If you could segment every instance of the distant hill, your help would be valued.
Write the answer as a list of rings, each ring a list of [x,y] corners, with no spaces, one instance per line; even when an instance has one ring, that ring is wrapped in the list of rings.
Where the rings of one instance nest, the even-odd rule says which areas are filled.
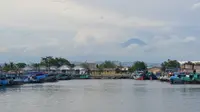
[[[142,46],[147,44],[143,41],[139,39],[135,38],[132,38],[127,41],[121,44],[123,48],[124,47],[127,47],[133,44],[134,44]]]

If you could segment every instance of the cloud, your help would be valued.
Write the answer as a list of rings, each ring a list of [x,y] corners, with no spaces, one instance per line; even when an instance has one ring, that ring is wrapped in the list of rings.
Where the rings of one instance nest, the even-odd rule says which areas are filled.
[[[0,53],[8,52],[7,51],[8,49],[4,47],[0,47]]]
[[[199,3],[195,3],[192,7],[193,10],[200,8],[200,1]]]
[[[185,42],[192,42],[196,40],[196,37],[195,37],[189,36],[191,37],[187,37],[182,41]]]
[[[122,1],[114,0],[83,0],[85,1],[77,0],[15,0],[7,0],[1,2],[0,7],[1,7],[0,14],[1,15],[0,22],[0,44],[1,46],[0,51],[1,55],[1,59],[8,60],[6,56],[14,56],[9,58],[10,59],[16,60],[20,57],[26,57],[25,59],[34,59],[47,55],[68,57],[72,60],[86,60],[90,59],[95,60],[117,59],[122,60],[135,60],[139,59],[149,61],[158,61],[170,57],[176,58],[184,55],[186,59],[191,58],[199,53],[197,49],[199,47],[199,33],[200,25],[199,21],[200,17],[195,11],[191,12],[191,7],[194,3],[194,0],[186,1],[178,0],[170,2],[166,0],[161,1],[159,0],[153,0],[145,1],[145,5],[143,1],[133,0],[126,0]],[[193,56],[188,56],[189,54],[182,52],[187,49]],[[193,6],[197,8],[197,3]],[[192,58],[198,58],[197,56]],[[191,42],[193,43],[191,47]]]
[[[5,21],[0,22],[0,24],[11,26],[19,27],[23,27],[35,29],[58,29],[56,30],[63,29],[72,29],[76,30],[82,27],[87,26],[91,26],[98,25],[102,24],[107,25],[119,27],[142,27],[161,26],[165,24],[164,22],[160,21],[150,20],[145,18],[141,18],[136,16],[131,16],[127,17],[122,14],[107,10],[103,10],[101,9],[82,5],[72,1],[55,2],[48,0],[37,0],[33,1],[33,0],[29,1],[23,0],[18,1],[16,0],[11,1],[13,2],[7,1],[5,1],[3,5],[2,3],[0,6],[6,9],[13,9],[11,10],[1,10],[0,13],[8,15],[1,18]],[[19,3],[22,2],[26,4],[27,5],[23,5]],[[12,11],[15,10],[15,13]],[[68,10],[65,9],[67,8]],[[54,27],[57,26],[59,27]]]

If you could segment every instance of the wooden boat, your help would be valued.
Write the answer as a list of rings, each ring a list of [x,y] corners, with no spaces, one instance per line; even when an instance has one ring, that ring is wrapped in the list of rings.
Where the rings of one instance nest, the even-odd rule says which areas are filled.
[[[186,75],[186,76],[181,79],[183,80],[185,84],[200,84],[200,74],[195,73],[195,74]]]
[[[170,81],[170,77],[166,76],[161,76],[159,79],[160,81],[165,82],[169,82]]]
[[[47,77],[44,78],[44,82],[57,82],[58,80],[56,76],[56,74],[48,74]]]
[[[150,72],[138,71],[140,72],[136,71],[134,77],[135,80],[157,80],[158,79],[156,75]]]
[[[56,75],[56,78],[59,80],[70,80],[71,79],[71,75],[63,73],[64,74],[60,74]]]
[[[5,78],[1,77],[0,80],[0,86],[4,86],[9,85],[9,80]]]
[[[170,78],[170,83],[173,84],[189,84],[193,83],[193,75],[183,72],[175,72]]]
[[[45,82],[45,78],[49,75],[47,74],[45,74],[41,72],[32,72],[34,73],[30,73],[23,76],[24,83],[44,83]]]
[[[184,84],[190,84],[194,83],[194,81],[193,74],[188,74],[190,75],[184,75],[181,77],[181,81],[182,80]]]
[[[150,72],[149,72],[146,74],[147,78],[147,79],[152,80],[158,80],[157,76],[154,74]]]
[[[200,84],[200,74],[196,74],[198,73],[194,74],[194,75],[193,79],[195,84]]]
[[[90,79],[90,75],[86,74],[75,74],[77,75],[73,75],[72,78],[75,79]]]
[[[184,81],[180,78],[185,75],[176,74],[170,77],[170,83],[173,84],[184,84]]]
[[[3,74],[5,75],[1,75],[0,80],[0,86],[11,86],[22,85],[23,84],[23,80],[22,79],[19,75],[15,74]]]
[[[145,80],[145,78],[144,71],[135,71],[133,76],[135,80]]]

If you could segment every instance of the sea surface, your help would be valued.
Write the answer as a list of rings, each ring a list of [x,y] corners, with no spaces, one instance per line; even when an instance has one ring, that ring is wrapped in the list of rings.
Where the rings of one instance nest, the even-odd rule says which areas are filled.
[[[62,81],[55,83],[33,84],[29,84],[18,87],[0,88],[0,112],[200,112],[200,85],[171,85],[167,83],[163,83],[158,81],[146,81],[124,80],[71,80],[67,81]]]

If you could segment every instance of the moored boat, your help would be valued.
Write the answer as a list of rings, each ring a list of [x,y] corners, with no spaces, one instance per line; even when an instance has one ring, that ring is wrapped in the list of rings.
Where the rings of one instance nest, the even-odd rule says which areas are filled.
[[[75,74],[77,75],[73,75],[72,78],[75,79],[90,79],[90,75],[86,74]]]
[[[173,84],[183,84],[188,82],[189,84],[191,81],[193,80],[191,80],[189,75],[183,72],[174,72],[172,76],[170,78],[170,83]]]
[[[3,86],[9,86],[22,85],[23,84],[23,80],[22,79],[19,75],[15,74],[3,74],[5,75],[1,75],[0,81],[0,85]]]
[[[194,74],[194,78],[193,76],[194,80],[195,85],[196,84],[200,84],[200,74],[196,74],[198,73]]]
[[[48,75],[44,73],[40,72],[33,72],[29,73],[23,76],[24,83],[44,83],[45,81],[45,79]]]
[[[159,79],[160,81],[165,82],[169,82],[170,81],[170,77],[166,76],[161,76]]]
[[[58,80],[56,76],[56,74],[48,74],[47,77],[44,78],[44,81],[47,82],[57,82]]]
[[[0,80],[0,86],[5,86],[9,84],[9,80],[3,77],[1,77]]]
[[[147,76],[149,80],[158,80],[157,76],[151,72],[149,72],[145,75]]]
[[[70,74],[62,73],[57,75],[56,74],[56,78],[59,80],[70,80],[71,79],[71,75]]]
[[[194,81],[193,74],[187,74],[189,75],[184,75],[181,77],[181,81],[182,80],[184,84],[190,84],[194,83]]]

